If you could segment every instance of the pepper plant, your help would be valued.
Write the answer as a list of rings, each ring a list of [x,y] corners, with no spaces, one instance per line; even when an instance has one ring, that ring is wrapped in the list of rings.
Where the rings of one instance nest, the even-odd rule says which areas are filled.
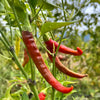
[[[73,9],[70,14],[66,11],[64,7],[66,3],[66,1],[62,0],[59,5],[50,3],[44,0],[0,0],[0,8],[3,7],[0,10],[0,15],[1,13],[5,16],[5,20],[7,21],[6,27],[8,25],[9,32],[5,28],[5,32],[3,29],[0,29],[0,38],[1,42],[5,47],[8,52],[9,56],[9,58],[6,57],[2,55],[4,57],[13,61],[15,65],[14,64],[13,70],[17,71],[20,75],[15,78],[20,78],[21,82],[17,80],[12,80],[12,84],[10,88],[9,87],[5,94],[2,98],[4,100],[9,98],[12,100],[20,99],[25,100],[23,99],[30,100],[49,100],[48,98],[50,98],[50,100],[55,100],[58,99],[60,100],[67,99],[68,95],[70,95],[75,92],[74,85],[75,82],[71,82],[75,79],[76,80],[80,80],[77,78],[81,78],[82,80],[87,76],[86,72],[82,73],[83,74],[76,73],[68,68],[62,63],[58,57],[59,52],[64,53],[69,56],[75,55],[73,57],[74,59],[77,55],[77,59],[80,60],[81,56],[84,55],[84,52],[79,45],[77,45],[77,40],[75,45],[73,45],[73,49],[72,50],[69,46],[62,45],[63,42],[71,40],[71,38],[68,38],[64,35],[66,35],[66,30],[71,27],[72,27],[76,24],[81,22],[81,18],[78,19],[76,18],[80,12],[80,11],[83,6],[88,4],[89,2],[86,2],[81,4],[81,1],[79,0],[81,5],[79,9],[74,14],[75,10]],[[61,10],[63,14],[62,21],[52,20],[51,22],[49,19],[48,13],[51,14],[51,12],[56,11],[57,9]],[[47,57],[42,57],[41,51],[40,53],[41,47],[43,51],[48,53],[48,56],[44,55]],[[12,91],[15,86],[21,87],[19,88],[21,89],[14,91],[16,92]],[[20,58],[20,54],[24,53],[24,58],[22,55]],[[10,38],[7,37],[8,33],[10,37]],[[49,61],[48,57],[50,58],[51,62]],[[75,78],[69,78],[70,76]],[[45,86],[41,87],[41,84]],[[95,2],[91,0],[90,2],[91,2]],[[60,37],[58,36],[59,34],[60,32]],[[77,50],[73,50],[75,49],[77,47]],[[66,86],[66,85],[70,85],[71,86]],[[48,38],[48,37],[48,36],[52,38]],[[50,17],[53,18],[53,16]],[[70,33],[67,34],[70,35]],[[53,15],[56,16],[58,15]],[[55,68],[57,67],[58,69]],[[61,72],[58,71],[60,70]]]

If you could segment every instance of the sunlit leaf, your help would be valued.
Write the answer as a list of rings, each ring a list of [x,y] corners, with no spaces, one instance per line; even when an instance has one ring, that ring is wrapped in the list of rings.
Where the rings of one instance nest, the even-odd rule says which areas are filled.
[[[69,20],[70,19],[73,17],[75,10],[74,8],[69,16]]]
[[[42,35],[43,34],[50,31],[60,28],[64,26],[66,26],[72,24],[76,22],[78,22],[78,19],[77,21],[73,21],[65,22],[47,22],[42,25],[41,30]]]
[[[6,1],[8,0],[1,0],[2,3],[4,7],[7,11],[11,11],[11,8],[8,2]]]
[[[0,12],[4,12],[4,6],[0,1]]]
[[[63,85],[74,84],[77,82],[67,81],[63,81],[63,83],[62,81]]]
[[[89,2],[96,2],[100,4],[100,0],[92,0]]]
[[[46,94],[47,94],[47,90],[51,88],[51,86],[49,86],[40,91],[42,92]]]
[[[35,8],[37,4],[37,1],[39,0],[29,0],[29,3],[32,8],[35,9]]]
[[[22,95],[22,96],[21,100],[29,100],[28,96],[25,91]]]
[[[29,24],[28,14],[26,10],[26,6],[25,5],[22,1],[16,0],[14,2],[10,0],[8,0],[9,3],[13,10],[15,7],[15,10],[17,14],[19,21],[22,23],[23,27],[28,27],[30,28],[30,22]],[[12,4],[13,4],[13,5],[12,6]],[[13,7],[14,7],[14,8],[13,9]],[[27,30],[28,29],[26,29],[26,30]],[[24,28],[24,29],[25,29],[25,28]]]
[[[68,96],[78,91],[74,90],[73,90],[69,93],[67,94],[63,94],[66,96],[63,98],[64,100],[67,99]]]
[[[52,9],[57,8],[55,5],[48,2],[44,0],[38,0],[38,5],[41,6],[43,5],[43,9],[50,10],[54,10]]]
[[[11,96],[10,92],[12,88],[15,84],[12,84],[7,90],[5,94],[5,97],[1,100],[14,100]]]
[[[20,50],[20,41],[21,41],[20,37],[16,37],[15,46],[15,52],[18,57]]]

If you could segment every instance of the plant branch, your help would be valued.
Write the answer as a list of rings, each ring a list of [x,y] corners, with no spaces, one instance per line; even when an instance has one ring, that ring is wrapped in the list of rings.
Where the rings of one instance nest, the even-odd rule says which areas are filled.
[[[5,56],[1,54],[0,55],[0,56],[4,58],[4,59],[11,60],[12,60],[12,59]]]
[[[18,17],[14,6],[14,2],[13,0],[12,9],[14,14],[19,28],[21,34],[22,31],[19,20],[18,21]]]

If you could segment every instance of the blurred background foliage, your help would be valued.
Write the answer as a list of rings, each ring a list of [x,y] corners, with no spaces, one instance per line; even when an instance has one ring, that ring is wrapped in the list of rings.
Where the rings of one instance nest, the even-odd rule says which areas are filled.
[[[41,10],[38,15],[41,18],[42,22],[48,21],[53,22],[60,22],[65,21],[76,20],[80,19],[80,21],[74,24],[67,26],[64,35],[62,44],[63,44],[71,48],[76,49],[76,47],[80,47],[83,51],[83,55],[81,56],[76,57],[76,56],[67,55],[67,59],[64,61],[62,61],[65,65],[74,71],[81,73],[87,73],[89,77],[79,80],[81,79],[77,79],[66,76],[61,73],[57,70],[57,79],[60,80],[69,80],[77,82],[74,85],[76,91],[78,91],[74,93],[66,99],[63,100],[100,100],[100,1],[98,0],[50,0],[52,1],[46,0],[36,0],[38,1],[32,0],[36,2],[31,6],[36,7],[37,7],[37,12],[38,12],[41,5],[44,4],[43,8]],[[0,40],[0,97],[4,96],[6,89],[9,85],[10,84],[9,80],[16,80],[16,77],[20,77],[19,80],[23,80],[23,76],[20,72],[20,71],[15,69],[16,65],[14,63],[12,59],[9,55],[9,50],[8,52]],[[7,16],[4,12],[6,11],[3,7],[2,0],[0,0],[0,30],[4,31],[7,38],[8,38],[9,42],[11,41],[10,29],[8,21]],[[13,34],[13,43],[16,48],[16,36],[20,36],[17,31],[18,31],[17,25],[13,14],[9,12],[9,14],[11,21],[11,26]],[[45,86],[49,86],[48,85],[38,71],[36,71],[37,73],[37,86],[39,90],[42,90]],[[44,49],[40,44],[37,39],[36,43],[41,52],[46,63],[49,67],[51,69],[52,69],[52,65],[48,59],[47,55]],[[62,31],[63,33],[63,28],[59,28],[51,32],[54,34],[54,40],[59,41]],[[23,58],[23,46],[24,48],[22,41],[20,41],[20,50],[18,56],[18,57],[22,64]],[[30,9],[28,4],[28,0],[20,0],[24,3],[25,3],[30,21],[33,17],[34,16],[30,13]],[[35,32],[36,33],[34,30],[36,27],[36,21],[32,21],[33,32]],[[36,35],[38,39],[40,35],[40,31],[37,27],[37,34],[33,34]],[[30,70],[28,67],[28,63],[25,67],[26,72],[30,72]],[[43,41],[41,38],[41,43],[43,43]]]

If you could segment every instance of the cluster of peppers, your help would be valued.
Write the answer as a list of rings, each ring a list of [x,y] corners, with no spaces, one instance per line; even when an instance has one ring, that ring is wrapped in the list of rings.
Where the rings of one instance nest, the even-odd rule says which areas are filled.
[[[62,85],[62,84],[57,81],[48,68],[45,63],[37,47],[33,37],[32,33],[28,31],[22,31],[22,38],[25,45],[27,49],[27,51],[25,49],[24,52],[24,58],[23,67],[27,64],[29,60],[29,56],[28,56],[27,52],[28,51],[29,54],[35,64],[37,68],[41,74],[50,85],[57,90],[63,93],[68,93],[72,91],[73,90],[73,86],[69,87],[66,87]],[[59,70],[65,74],[70,76],[73,77],[78,78],[82,78],[87,76],[87,74],[83,74],[85,75],[77,73],[76,73],[72,71],[63,65],[60,60],[59,57],[56,56],[55,59],[55,65]],[[60,45],[59,50],[57,51],[67,54],[69,54],[77,56],[82,55],[83,51],[78,47],[77,46],[77,50],[74,50],[63,45]],[[59,44],[55,41],[51,39],[48,39],[45,35],[44,38],[43,38],[45,42],[47,49],[52,53],[54,53],[56,50]],[[52,54],[51,56],[48,52],[48,56],[50,59],[52,63],[53,61],[53,59]],[[54,50],[52,49],[55,48]],[[41,98],[40,100],[42,100]]]

